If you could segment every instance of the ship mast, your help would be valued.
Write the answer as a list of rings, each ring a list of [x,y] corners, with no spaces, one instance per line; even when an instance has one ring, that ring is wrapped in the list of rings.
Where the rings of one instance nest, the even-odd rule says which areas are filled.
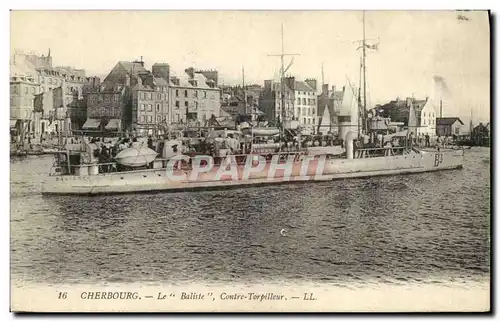
[[[248,114],[247,107],[247,94],[245,86],[245,75],[244,66],[242,66],[242,83],[244,95],[244,115],[246,115]]]
[[[362,117],[365,118],[366,108],[366,56],[366,45],[365,24],[365,11],[363,11],[363,51],[362,58],[363,78],[363,106]],[[365,120],[364,125],[365,126],[364,130],[365,134],[367,130],[367,123],[366,125],[367,120]]]
[[[285,86],[284,82],[285,78],[284,57],[287,56],[296,56],[300,54],[288,54],[284,52],[284,39],[283,22],[281,25],[281,53],[279,54],[268,54],[268,56],[276,56],[280,57],[281,61],[280,85],[281,89],[280,91],[281,93],[280,101],[281,107],[281,137],[283,137],[284,133],[284,129],[285,113],[284,108],[285,110]],[[281,149],[281,144],[280,146],[280,151]]]

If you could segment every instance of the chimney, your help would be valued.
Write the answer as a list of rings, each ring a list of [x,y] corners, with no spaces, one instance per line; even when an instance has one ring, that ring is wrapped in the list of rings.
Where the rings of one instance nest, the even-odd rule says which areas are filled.
[[[167,81],[169,81],[170,75],[170,68],[169,64],[165,63],[155,63],[152,67],[152,72],[154,76],[155,77],[162,78],[166,80]]]
[[[443,116],[442,111],[442,100],[440,100],[440,118],[444,117]]]
[[[189,76],[190,78],[194,78],[194,68],[192,67],[188,67],[190,68],[185,69],[185,71]]]
[[[345,84],[342,88],[342,92],[345,92]]]

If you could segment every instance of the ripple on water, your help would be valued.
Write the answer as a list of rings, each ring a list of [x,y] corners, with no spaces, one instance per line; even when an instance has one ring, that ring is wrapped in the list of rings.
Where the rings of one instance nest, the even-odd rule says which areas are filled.
[[[317,282],[346,287],[346,281],[361,283],[437,283],[485,278],[489,277],[490,173],[488,149],[479,149],[468,155],[463,170],[405,176],[385,177],[304,184],[190,193],[133,195],[96,197],[40,197],[41,180],[53,161],[45,157],[11,161],[11,269],[13,278],[33,282],[67,283],[80,282],[167,282],[201,280],[232,281],[294,280]],[[279,234],[285,227],[287,231],[286,238]]]

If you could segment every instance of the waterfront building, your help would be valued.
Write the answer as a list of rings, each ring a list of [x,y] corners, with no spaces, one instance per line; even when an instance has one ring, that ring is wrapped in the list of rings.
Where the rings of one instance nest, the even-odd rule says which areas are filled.
[[[82,130],[91,131],[98,131],[121,132],[127,119],[126,115],[127,112],[129,88],[125,85],[117,84],[104,83],[94,88],[89,88],[86,94],[87,101],[86,112],[87,119],[82,127]]]
[[[262,112],[259,111],[259,102],[262,91],[262,86],[255,84],[250,85],[245,85],[244,87],[239,85],[235,86],[221,86],[222,99],[221,104],[223,110],[234,118],[235,118],[239,115],[252,114],[252,119],[256,119]]]
[[[475,127],[472,129],[471,138],[474,144],[476,145],[485,146],[489,146],[490,144],[491,131],[490,127],[490,123],[489,122],[485,124],[481,123],[480,123]]]
[[[184,123],[194,121],[202,125],[214,115],[216,118],[222,116],[221,107],[221,92],[217,85],[217,71],[197,71],[191,67],[178,75],[171,76],[169,85],[170,91],[170,123]]]
[[[457,136],[461,134],[461,129],[464,124],[458,117],[446,117],[442,118],[437,118],[436,121],[436,135],[439,136]]]
[[[78,120],[77,116],[81,114],[83,95],[83,87],[89,81],[85,76],[85,70],[68,67],[63,67],[53,66],[50,48],[47,56],[30,53],[24,53],[17,51],[13,55],[11,63],[11,80],[13,87],[11,93],[11,114],[14,119],[24,118],[26,123],[30,123],[25,126],[25,134],[31,134],[38,136],[44,133],[64,130],[68,131],[74,126],[73,121],[58,124],[53,122],[52,117],[60,117],[64,119],[68,118]],[[19,93],[14,92],[14,87],[18,87],[19,83],[23,78],[30,79],[31,85],[35,89],[30,89],[29,95],[21,98]],[[47,94],[50,98],[39,98],[37,111],[35,111],[35,95],[52,92],[56,90],[55,97],[60,101],[55,105],[47,102],[53,102],[55,93]],[[40,110],[46,110],[50,105],[54,108],[64,109],[51,113],[36,112]],[[45,107],[40,106],[45,102]]]
[[[149,74],[141,75],[133,79],[132,93],[131,122],[132,131],[142,135],[158,133],[168,123],[169,101],[168,80],[162,77],[162,73],[166,72],[165,67],[168,71],[168,64],[155,64],[153,67],[153,73]]]
[[[298,121],[300,125],[313,131],[315,131],[317,123],[317,83],[315,79],[307,79],[304,81],[299,81],[292,77],[286,77],[284,80],[284,105],[282,111],[282,106],[281,95],[282,87],[280,82],[276,82],[266,79],[260,102],[260,108],[266,116],[268,120],[275,120],[282,119],[282,115],[287,119]]]
[[[164,132],[168,124],[195,121],[201,124],[213,115],[217,117],[221,115],[220,100],[220,90],[217,86],[218,77],[217,71],[209,70],[203,70],[197,71],[193,68],[189,68],[179,75],[172,75],[168,63],[155,63],[150,71],[144,67],[144,62],[140,60],[131,62],[123,61],[118,62],[104,80],[99,91],[89,93],[87,101],[88,107],[88,119],[96,118],[101,120],[99,125],[113,117],[119,117],[120,121],[112,121],[121,124],[122,131],[129,131],[141,135],[150,135]],[[110,99],[114,100],[114,105],[109,106],[106,116],[103,112]],[[90,121],[87,127],[91,125],[96,126],[96,121]],[[112,98],[105,98],[111,95]]]
[[[377,107],[383,117],[390,117],[392,122],[402,122],[405,126],[409,126],[410,111],[413,107],[415,123],[410,126],[416,128],[409,130],[418,136],[423,135],[428,135],[433,138],[436,134],[436,102],[428,97],[424,100],[418,100],[412,97],[408,97],[405,101],[399,98]]]
[[[33,111],[35,97],[40,91],[40,87],[38,81],[37,71],[31,66],[26,64],[18,64],[11,64],[10,75],[10,123],[11,133],[14,135],[19,135],[21,131],[28,132],[32,128],[34,119],[34,109]]]

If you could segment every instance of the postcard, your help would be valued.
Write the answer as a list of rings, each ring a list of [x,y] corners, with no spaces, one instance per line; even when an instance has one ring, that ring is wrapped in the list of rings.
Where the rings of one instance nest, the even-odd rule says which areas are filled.
[[[490,58],[490,13],[486,11],[100,11],[13,11],[11,15],[10,100],[10,221],[11,312],[490,312],[491,187]]]

